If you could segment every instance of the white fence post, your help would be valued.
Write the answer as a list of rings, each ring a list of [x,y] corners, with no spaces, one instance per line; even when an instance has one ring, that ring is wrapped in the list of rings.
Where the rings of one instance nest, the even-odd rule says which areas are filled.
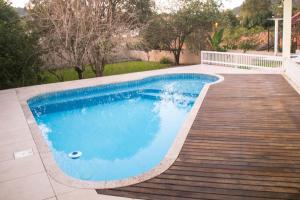
[[[284,72],[283,58],[278,56],[260,55],[253,54],[233,53],[225,52],[205,51],[201,51],[201,64],[206,64],[213,65],[230,67],[234,67],[244,69],[254,69],[271,71]]]

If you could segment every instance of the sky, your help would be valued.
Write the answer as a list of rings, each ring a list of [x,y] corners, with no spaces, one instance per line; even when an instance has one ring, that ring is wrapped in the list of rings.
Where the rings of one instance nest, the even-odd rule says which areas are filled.
[[[12,4],[14,7],[24,7],[25,5],[28,1],[29,0],[9,0]]]
[[[244,0],[223,0],[224,7],[227,9],[231,9],[239,6],[243,3]]]
[[[227,9],[232,8],[234,8],[240,5],[241,5],[244,0],[223,0],[224,7]],[[12,6],[19,7],[24,7],[25,5],[28,1],[29,0],[10,0],[10,2],[14,5]],[[173,0],[156,0],[157,4],[164,6],[166,6],[166,4],[171,4],[169,3]]]

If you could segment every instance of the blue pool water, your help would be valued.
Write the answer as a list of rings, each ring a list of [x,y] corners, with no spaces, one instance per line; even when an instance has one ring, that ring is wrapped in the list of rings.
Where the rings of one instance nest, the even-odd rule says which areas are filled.
[[[109,85],[85,88],[46,94],[30,99],[28,103],[45,139],[52,151],[59,167],[68,175],[78,179],[97,181],[118,180],[139,175],[152,169],[160,163],[166,155],[187,115],[205,84],[217,81],[217,77],[207,75],[191,74],[176,74],[151,77],[141,80]],[[83,154],[77,159],[73,159],[68,156],[73,151],[79,151]]]

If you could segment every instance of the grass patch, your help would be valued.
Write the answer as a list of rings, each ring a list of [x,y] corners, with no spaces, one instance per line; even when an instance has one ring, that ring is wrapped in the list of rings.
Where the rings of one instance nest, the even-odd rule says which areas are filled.
[[[137,61],[134,61],[130,62],[126,62],[111,64],[106,65],[105,68],[104,72],[104,76],[114,75],[121,74],[144,71],[160,69],[170,67],[170,64],[162,64],[154,62]],[[60,74],[64,77],[64,81],[78,80],[78,76],[76,72],[73,68],[67,68],[63,69],[60,69],[55,72]],[[54,83],[59,81],[55,76],[47,71],[43,71],[41,74],[43,84],[44,83]],[[95,75],[91,68],[92,67],[86,67],[86,69],[84,73],[84,78],[91,78],[95,77]]]

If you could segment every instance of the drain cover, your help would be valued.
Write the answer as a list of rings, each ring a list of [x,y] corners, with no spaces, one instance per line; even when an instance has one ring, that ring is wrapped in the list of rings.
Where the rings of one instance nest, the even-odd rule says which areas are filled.
[[[29,150],[18,151],[20,152],[14,152],[14,158],[17,159],[24,158],[30,156],[34,155],[33,154],[33,150],[31,149],[27,149]]]

